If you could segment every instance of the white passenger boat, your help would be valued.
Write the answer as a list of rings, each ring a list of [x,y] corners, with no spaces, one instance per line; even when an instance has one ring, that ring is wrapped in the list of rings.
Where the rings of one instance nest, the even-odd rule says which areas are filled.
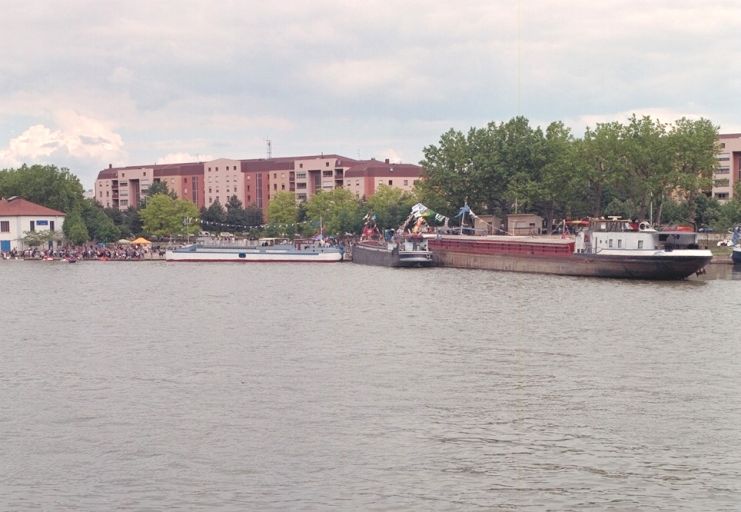
[[[237,241],[211,240],[202,240],[179,248],[166,250],[165,261],[208,262],[337,262],[343,259],[343,250],[341,246],[333,246],[310,240],[296,240],[292,242],[282,241],[272,238],[263,238],[256,242],[243,240]]]

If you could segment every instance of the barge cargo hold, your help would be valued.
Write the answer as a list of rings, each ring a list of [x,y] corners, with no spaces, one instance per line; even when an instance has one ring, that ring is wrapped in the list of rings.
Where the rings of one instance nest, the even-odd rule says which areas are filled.
[[[567,239],[507,236],[441,236],[428,242],[436,263],[443,266],[579,276],[668,280],[683,279],[703,271],[712,258],[711,251],[698,249],[696,233],[683,231],[660,232],[650,228],[645,222],[639,225],[623,220],[591,220],[586,228],[578,233],[575,239]]]

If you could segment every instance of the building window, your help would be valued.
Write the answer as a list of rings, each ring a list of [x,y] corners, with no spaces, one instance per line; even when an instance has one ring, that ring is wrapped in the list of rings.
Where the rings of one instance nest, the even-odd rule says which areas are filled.
[[[306,173],[304,172],[300,172],[296,174],[296,179],[305,179],[306,177]]]
[[[404,186],[408,186],[408,180],[404,180],[403,183]]]
[[[333,175],[333,171],[331,170],[327,171],[326,169],[324,172],[323,170],[323,176],[326,177],[332,177]]]
[[[299,168],[303,168],[303,164],[301,162],[299,165]]]
[[[297,189],[306,189],[306,183],[297,183],[296,186]]]
[[[281,184],[281,190],[285,190],[285,184]]]
[[[274,184],[274,190],[277,190],[277,184]]]
[[[236,170],[236,166],[237,165],[233,166],[233,170]]]
[[[329,162],[325,162],[325,167],[329,167]]]
[[[611,248],[613,247],[613,239],[609,239],[608,247]]]
[[[30,221],[30,230],[31,232],[35,232],[35,221]]]
[[[643,240],[639,240],[638,243],[638,249],[643,249]]]
[[[623,240],[619,239],[617,241],[617,248],[621,248],[622,246],[622,241]]]
[[[9,232],[10,230],[10,225],[9,221],[0,221],[0,232]]]
[[[145,170],[143,173],[143,176],[147,176],[147,172]]]
[[[273,175],[273,179],[277,179],[277,173],[274,173]]]
[[[388,185],[391,186],[393,185],[393,180],[388,180]]]

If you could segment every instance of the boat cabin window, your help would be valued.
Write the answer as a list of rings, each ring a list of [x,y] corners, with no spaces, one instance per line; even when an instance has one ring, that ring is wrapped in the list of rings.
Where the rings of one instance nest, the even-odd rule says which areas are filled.
[[[617,247],[620,248],[622,247],[622,241],[623,240],[619,239],[617,241]]]
[[[639,249],[643,249],[643,240],[638,240],[637,244],[638,242],[637,248]]]
[[[613,239],[609,239],[608,247],[611,248],[613,247]]]

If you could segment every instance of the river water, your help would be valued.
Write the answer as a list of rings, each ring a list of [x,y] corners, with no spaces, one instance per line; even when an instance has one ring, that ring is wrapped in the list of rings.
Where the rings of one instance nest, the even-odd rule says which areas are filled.
[[[0,465],[0,509],[9,511],[482,510],[692,510],[741,510],[741,276],[722,265],[709,279],[678,282],[626,281],[449,269],[398,270],[347,264],[188,264],[105,262],[56,263],[0,261]]]

